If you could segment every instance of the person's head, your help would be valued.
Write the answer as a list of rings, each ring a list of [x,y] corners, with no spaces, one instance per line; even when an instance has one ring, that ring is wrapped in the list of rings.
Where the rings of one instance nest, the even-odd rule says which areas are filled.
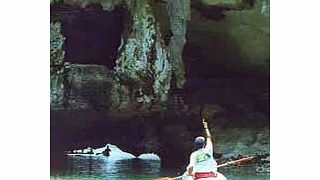
[[[197,150],[205,147],[206,143],[205,138],[201,136],[199,136],[195,138],[194,143],[195,149]]]

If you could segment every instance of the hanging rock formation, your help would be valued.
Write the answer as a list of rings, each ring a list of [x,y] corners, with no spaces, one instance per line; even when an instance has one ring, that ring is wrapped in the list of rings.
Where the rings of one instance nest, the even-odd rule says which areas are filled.
[[[131,110],[148,109],[153,105],[158,105],[167,101],[169,94],[172,71],[172,67],[167,50],[164,44],[160,30],[160,25],[156,21],[152,7],[152,1],[148,0],[135,0],[131,1],[127,0],[127,5],[131,14],[131,23],[127,29],[127,35],[123,36],[121,45],[118,52],[119,56],[116,63],[115,72],[114,86],[112,94],[113,98],[113,109],[120,110],[127,109]]]
[[[191,19],[191,11],[190,0],[168,0],[167,4],[167,8],[170,19],[170,27],[172,35],[169,46],[173,68],[173,72],[176,82],[176,87],[182,89],[186,81],[185,74],[185,69],[183,61],[182,56],[183,49],[186,42],[186,37],[187,21]]]

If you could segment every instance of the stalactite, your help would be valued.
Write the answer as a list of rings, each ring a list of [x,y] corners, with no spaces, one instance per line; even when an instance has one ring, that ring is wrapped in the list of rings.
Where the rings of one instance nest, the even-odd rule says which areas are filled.
[[[183,64],[182,54],[184,46],[186,42],[186,35],[187,21],[190,20],[191,16],[191,11],[190,0],[168,0],[167,5],[168,12],[170,19],[170,27],[172,34],[172,35],[169,46],[171,57],[173,68],[173,73],[176,80],[176,86],[179,88],[183,88],[184,85],[186,81],[184,63]]]

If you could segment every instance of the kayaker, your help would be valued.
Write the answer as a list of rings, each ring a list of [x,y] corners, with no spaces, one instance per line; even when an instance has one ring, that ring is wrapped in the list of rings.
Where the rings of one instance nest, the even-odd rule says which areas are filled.
[[[104,149],[103,154],[103,155],[108,157],[109,155],[110,157],[110,152],[111,150],[107,144],[105,151]]]
[[[213,147],[210,130],[209,130],[207,122],[203,119],[203,126],[205,130],[206,136],[206,138],[201,136],[195,138],[194,144],[196,149],[191,155],[190,158],[190,162],[187,168],[187,175],[192,177],[197,180],[214,180],[221,179],[221,177],[218,177],[217,168],[217,163],[214,158],[213,155]]]

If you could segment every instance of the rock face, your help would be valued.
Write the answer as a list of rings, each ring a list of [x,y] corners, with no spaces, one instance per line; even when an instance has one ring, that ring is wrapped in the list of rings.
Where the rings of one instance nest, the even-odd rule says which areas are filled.
[[[114,9],[114,7],[122,3],[122,0],[63,0],[63,2],[67,4],[78,5],[82,7],[86,7],[87,5],[95,3],[96,4],[101,4],[103,8],[103,10],[110,11]]]
[[[251,1],[254,3],[240,3],[245,1],[240,1],[202,0],[203,3],[199,3],[200,0],[192,2],[199,2],[192,5],[192,18],[188,26],[187,39],[188,39],[185,50],[185,65],[188,76],[201,76],[205,77],[212,76],[221,76],[221,74],[225,76],[233,76],[238,73],[247,74],[252,74],[262,76],[269,76],[270,48],[270,31],[269,8],[269,0],[263,0]],[[224,2],[224,4],[216,4],[219,2]]]
[[[65,0],[64,3],[73,5],[77,5],[84,8],[88,7],[92,3],[102,5],[104,10],[111,11],[118,5],[123,5],[129,9],[131,16],[127,23],[125,32],[122,38],[122,43],[118,50],[118,57],[116,61],[114,85],[112,93],[113,105],[113,109],[117,110],[128,109],[134,111],[138,109],[152,109],[157,111],[161,109],[168,101],[170,90],[172,75],[176,83],[175,87],[183,88],[186,81],[185,75],[184,64],[182,58],[183,49],[186,42],[186,24],[190,17],[191,13],[190,0],[176,1],[166,1],[167,12],[162,13],[168,15],[170,22],[170,30],[172,34],[168,48],[165,44],[161,32],[163,17],[156,17],[156,7],[159,2],[148,0],[137,1],[105,0],[100,0],[96,1],[90,0]],[[157,106],[157,108],[150,108],[153,106]]]
[[[270,173],[270,132],[269,128],[259,128],[255,129],[247,128],[229,128],[222,130],[215,129],[215,152],[217,159],[221,162],[225,162],[243,157],[247,157],[251,156],[255,157],[255,159],[242,165],[235,165],[237,168],[231,166],[226,168],[235,171],[240,171],[242,166],[243,168],[254,172],[263,173]]]
[[[166,103],[172,88],[181,88],[185,86],[187,72],[189,81],[191,77],[205,77],[219,75],[227,71],[233,75],[239,72],[256,72],[267,76],[269,67],[269,23],[268,18],[269,0],[256,1],[251,7],[240,6],[238,1],[228,1],[227,5],[217,5],[217,1],[203,1],[203,6],[193,5],[192,17],[187,30],[186,25],[190,17],[191,10],[189,0],[177,1],[170,0],[162,4],[167,8],[159,15],[154,12],[155,5],[153,1],[137,2],[133,1],[107,0],[94,1],[90,0],[68,0],[65,3],[87,7],[92,3],[104,4],[109,12],[117,6],[122,5],[130,11],[131,19],[127,19],[125,31],[122,38],[122,43],[119,48],[115,70],[116,76],[112,96],[114,109],[129,109],[134,112],[139,109],[146,110],[159,110],[162,105]],[[68,71],[68,64],[61,63],[61,57],[65,57],[61,48],[60,56],[56,53],[55,61],[60,63],[53,63],[56,70],[52,70],[51,97],[55,104],[63,104],[63,99],[57,98],[64,96],[62,85]],[[164,15],[168,20],[165,31],[172,31],[167,48],[163,42]],[[220,7],[219,13],[225,14],[222,20],[210,19],[217,11]],[[181,102],[185,100],[178,97],[179,101],[183,106],[176,109],[189,109]],[[184,50],[184,63],[180,56]],[[61,40],[60,49],[63,42]],[[186,34],[188,39],[186,43]]]
[[[147,0],[136,0],[132,1],[126,1],[132,17],[131,24],[128,28],[128,34],[122,38],[122,44],[119,49],[119,57],[116,62],[114,87],[112,93],[113,105],[114,109],[118,110],[131,108],[132,110],[148,108],[154,104],[165,103],[168,99],[171,80],[172,68],[172,64],[169,59],[169,56],[164,44],[160,30],[159,24],[157,23],[152,10],[151,1]]]
[[[61,105],[65,102],[64,101],[66,94],[65,85],[66,87],[66,77],[68,73],[69,69],[68,63],[64,62],[64,55],[65,53],[62,48],[65,38],[61,33],[61,24],[58,22],[53,22],[51,23],[50,24],[50,99],[51,104]]]
[[[269,129],[265,128],[259,128],[254,130],[247,128],[232,128],[224,130],[215,130],[215,140],[216,138],[215,148],[217,152],[222,153],[225,158],[232,157],[230,156],[236,157],[240,155],[247,156],[255,154],[259,154],[268,153],[270,149]]]
[[[63,45],[63,49],[65,52],[65,58],[67,62],[79,64],[89,64],[106,65],[110,70],[114,68],[117,57],[117,52],[121,42],[121,37],[123,33],[125,22],[128,16],[128,13],[125,7],[118,5],[111,11],[104,11],[102,5],[96,4],[90,4],[83,8],[79,6],[62,3],[52,5],[50,15],[51,21],[60,21],[62,29],[61,33],[66,39]]]
[[[60,76],[56,75],[51,75],[51,84],[53,84],[51,88],[51,94],[53,95],[51,98],[51,110],[68,109],[78,110],[89,109],[107,109],[110,102],[108,94],[110,93],[112,81],[112,76],[110,72],[105,66],[99,65],[89,65],[69,64],[68,67],[68,72]]]
[[[94,108],[103,109],[107,109],[110,103],[108,94],[111,88],[112,76],[109,70],[105,66],[99,65],[87,65],[71,64],[65,61],[65,52],[63,49],[63,44],[66,38],[61,33],[61,22],[52,22],[50,25],[50,102],[51,110],[66,109],[90,109]]]

